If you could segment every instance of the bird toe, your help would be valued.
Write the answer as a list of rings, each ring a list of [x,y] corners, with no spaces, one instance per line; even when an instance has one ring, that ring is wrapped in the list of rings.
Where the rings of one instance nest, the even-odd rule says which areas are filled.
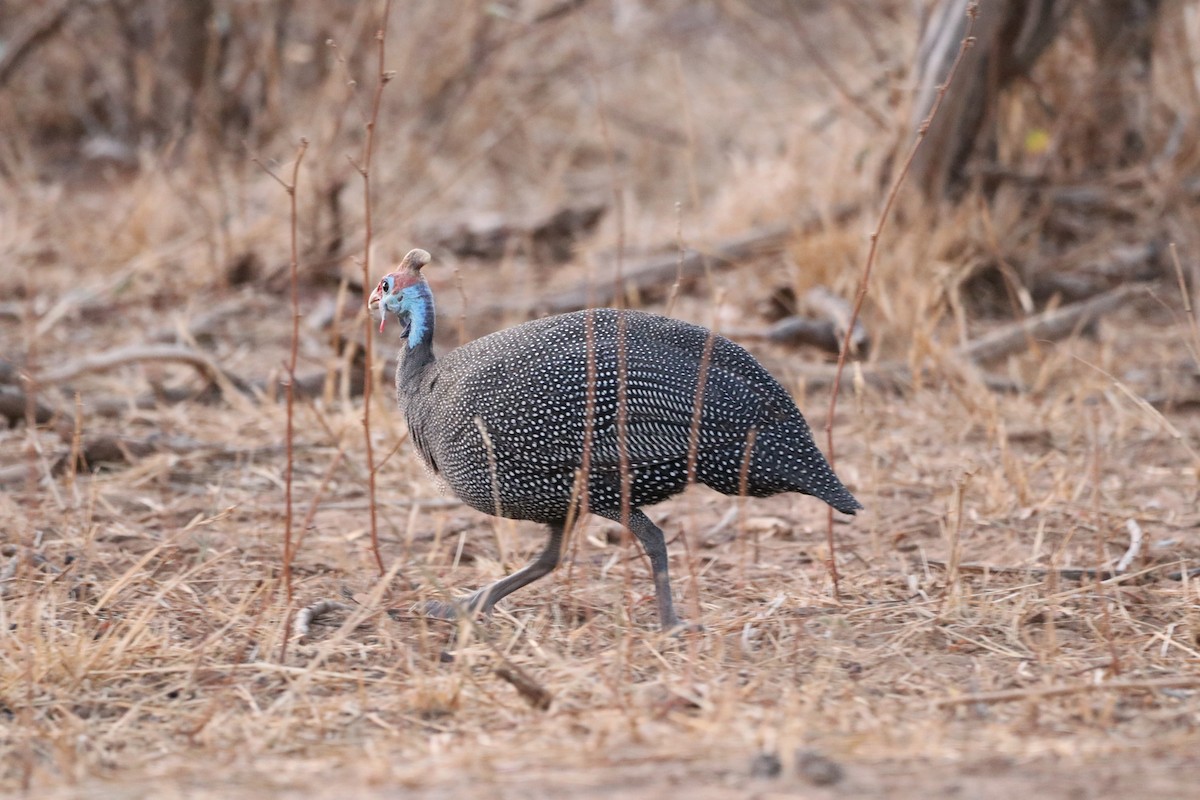
[[[702,634],[706,632],[706,627],[702,624],[689,622],[677,619],[665,632],[669,634],[672,638],[681,639],[685,638],[691,635]]]
[[[457,620],[460,616],[470,614],[471,609],[467,603],[460,601],[449,602],[430,600],[416,604],[412,609],[413,613],[431,618],[452,621]]]

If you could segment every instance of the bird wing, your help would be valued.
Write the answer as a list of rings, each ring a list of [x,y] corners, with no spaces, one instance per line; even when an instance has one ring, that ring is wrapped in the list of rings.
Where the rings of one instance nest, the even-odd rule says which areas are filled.
[[[693,343],[642,335],[628,342],[622,355],[614,338],[599,337],[591,349],[584,340],[560,345],[556,353],[532,359],[521,353],[473,373],[460,384],[461,400],[487,432],[497,453],[545,469],[573,469],[582,465],[589,404],[592,408],[591,469],[616,471],[624,460],[633,468],[686,460],[692,438],[701,362]],[[697,443],[698,452],[746,441],[748,432],[799,414],[789,395],[743,348],[717,336],[708,359]],[[618,363],[624,359],[625,390],[618,392]],[[594,348],[594,370],[588,368],[589,350]],[[619,435],[622,425],[628,434],[622,449]]]

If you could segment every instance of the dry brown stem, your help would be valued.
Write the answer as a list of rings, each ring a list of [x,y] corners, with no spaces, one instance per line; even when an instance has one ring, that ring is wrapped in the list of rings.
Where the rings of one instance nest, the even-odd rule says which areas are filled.
[[[362,160],[358,167],[363,183],[364,221],[364,239],[362,263],[362,275],[365,347],[363,351],[364,357],[363,426],[368,484],[370,537],[372,552],[380,575],[384,575],[385,569],[379,545],[377,511],[375,502],[377,472],[374,458],[371,425],[371,401],[373,393],[374,373],[372,369],[374,321],[368,307],[373,286],[371,272],[371,252],[373,233],[372,220],[371,167],[380,107],[384,88],[393,76],[386,69],[386,38],[392,0],[385,0],[382,18],[376,35],[378,56],[375,91],[372,100],[370,117],[366,124]]]
[[[968,23],[957,56],[948,73],[945,82],[938,88],[937,95],[928,116],[921,126],[904,162],[889,191],[875,227],[870,236],[870,245],[856,294],[855,300],[846,329],[853,331],[870,285],[871,272],[875,261],[880,236],[889,217],[891,209],[924,139],[931,122],[935,118],[947,91],[965,55],[973,43],[972,32],[978,9],[978,2],[971,2],[967,8]],[[852,342],[852,337],[848,336],[843,339],[832,384],[830,402],[825,427],[827,442],[826,455],[831,466],[835,465],[833,427],[839,393],[841,376]],[[827,545],[829,550],[828,563],[835,598],[839,597],[839,580],[833,531],[833,511],[830,507],[827,517]]]
[[[300,333],[299,267],[297,189],[301,165],[308,146],[308,139],[301,138],[294,160],[290,182],[285,187],[289,198],[290,256],[289,282],[292,317],[289,353],[287,365],[285,448],[286,452],[285,475],[285,526],[282,568],[287,614],[291,614],[294,597],[292,566],[295,555],[293,535],[293,508],[295,385]],[[287,636],[281,638],[280,661],[286,661]]]

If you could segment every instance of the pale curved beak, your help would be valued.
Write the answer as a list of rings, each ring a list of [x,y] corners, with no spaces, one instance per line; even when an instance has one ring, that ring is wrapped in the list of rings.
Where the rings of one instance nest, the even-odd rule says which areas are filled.
[[[383,332],[387,316],[387,311],[383,307],[382,303],[384,295],[378,284],[368,299],[368,309],[369,313],[377,313],[380,321],[379,332]]]

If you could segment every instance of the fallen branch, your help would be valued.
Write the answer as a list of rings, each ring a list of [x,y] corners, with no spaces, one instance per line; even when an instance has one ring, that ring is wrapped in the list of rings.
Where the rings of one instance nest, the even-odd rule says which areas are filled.
[[[854,363],[854,368],[862,378],[864,384],[878,390],[886,392],[902,392],[912,385],[912,374],[907,364],[897,360],[870,364]],[[810,390],[820,390],[832,386],[836,373],[836,364],[808,364],[796,367],[794,371],[798,378],[803,380],[805,387]]]
[[[840,348],[842,338],[849,332],[849,350],[853,355],[865,356],[870,346],[870,338],[862,321],[854,315],[852,306],[842,297],[822,286],[816,286],[809,290],[803,298],[803,305],[813,313],[831,324],[838,346],[835,350]]]
[[[206,390],[214,398],[239,393],[249,395],[264,393],[274,395],[273,390],[282,386],[283,381],[262,379],[247,381],[222,369],[208,356],[191,348],[173,345],[142,346],[138,345],[113,350],[89,356],[71,364],[38,375],[36,381],[40,386],[61,384],[87,373],[108,371],[125,365],[150,361],[186,363],[196,368],[209,383],[208,389],[199,391],[189,387],[161,388],[133,399],[101,397],[89,400],[89,411],[104,418],[119,416],[131,408],[147,410],[163,405],[205,399]],[[0,361],[0,417],[11,426],[25,419],[27,393],[18,382],[19,372],[9,363]],[[45,403],[39,394],[35,408],[36,424],[48,424],[58,417],[68,429],[73,428],[73,417],[69,412],[60,411]],[[326,373],[320,372],[297,379],[296,390],[299,397],[315,397],[321,395]],[[361,393],[361,375],[357,381],[355,394]]]
[[[982,336],[955,350],[956,354],[976,363],[984,363],[997,360],[1027,348],[1032,341],[1061,339],[1100,316],[1121,307],[1127,300],[1145,291],[1148,285],[1144,283],[1134,283],[1120,286],[1084,301],[1038,314],[1005,326]]]
[[[838,354],[851,314],[851,308],[844,299],[823,287],[815,287],[804,296],[803,304],[814,316],[792,315],[780,320],[764,331],[746,330],[726,330],[725,334],[738,339],[762,339],[781,344],[806,344],[834,354]],[[851,352],[864,357],[870,348],[870,339],[862,320],[855,320],[850,344]]]
[[[795,235],[818,230],[831,220],[837,224],[846,222],[858,214],[858,205],[845,205],[837,208],[828,216],[813,213],[797,223],[778,223],[761,227],[722,241],[704,251],[688,250],[681,255],[677,249],[663,248],[662,254],[648,256],[625,267],[620,290],[629,294],[652,294],[655,289],[661,287],[665,290],[678,279],[684,284],[691,284],[710,269],[730,266],[765,251],[779,250]],[[534,305],[532,311],[538,314],[564,313],[590,307],[610,305],[617,299],[618,288],[610,281],[601,280],[593,282],[586,282],[544,298]],[[505,318],[513,314],[530,315],[530,305],[524,301],[493,304],[471,315],[477,319]],[[615,255],[602,257],[603,267],[616,259]]]
[[[981,703],[990,704],[1036,699],[1098,691],[1122,691],[1153,690],[1177,688],[1200,688],[1200,676],[1177,676],[1166,678],[1120,681],[1101,683],[1048,686],[974,693],[941,699],[936,702],[936,706],[943,707]]]
[[[451,497],[435,497],[437,498],[387,499],[376,499],[376,504],[381,507],[392,508],[408,508],[417,507],[423,510],[428,509],[438,509],[457,508],[463,505],[462,501]],[[320,504],[320,510],[333,510],[358,511],[367,509],[369,504],[367,498],[359,500],[334,501]],[[282,511],[283,507],[282,503],[276,504],[258,503],[255,507],[261,510]]]
[[[208,355],[187,347],[172,345],[132,345],[86,356],[81,359],[58,368],[49,370],[38,375],[37,382],[43,386],[64,383],[82,375],[95,372],[102,372],[130,364],[149,362],[185,363],[193,367],[209,380],[217,384],[232,383],[231,379]]]
[[[213,339],[220,326],[228,320],[235,320],[241,316],[265,313],[265,303],[258,297],[246,295],[238,295],[228,301],[219,304],[178,326],[165,327],[147,335],[145,341],[160,344],[185,343]]]
[[[12,465],[4,467],[0,467],[0,487],[17,484],[26,480],[30,473],[30,468],[26,465],[23,464],[19,465]],[[36,477],[31,479],[36,481]]]
[[[791,225],[776,224],[754,230],[719,243],[708,251],[687,250],[682,256],[676,251],[646,258],[625,268],[620,289],[626,293],[646,294],[656,287],[669,285],[680,277],[685,284],[690,283],[710,268],[727,266],[765,250],[776,250],[784,246],[792,234]],[[535,304],[535,311],[545,314],[561,313],[583,309],[590,305],[603,306],[612,304],[617,298],[617,287],[613,282],[601,280],[593,283],[584,283],[562,292],[548,296]],[[515,305],[508,303],[496,307],[502,313],[517,311],[528,313],[528,302]]]
[[[726,335],[740,339],[763,339],[774,343],[788,345],[808,345],[836,355],[840,347],[840,341],[833,322],[794,315],[778,321],[765,330],[760,332],[731,330],[725,331]]]
[[[184,437],[167,437],[156,435],[141,439],[124,437],[112,434],[85,437],[75,455],[77,468],[92,468],[105,463],[132,463],[138,459],[158,453],[171,453],[178,456],[186,457],[201,454],[208,460],[220,458],[253,457],[264,455],[273,455],[282,451],[282,445],[271,445],[262,447],[229,449]],[[73,449],[66,447],[50,454],[54,474],[60,473],[70,465]],[[22,481],[27,469],[19,465],[0,469],[0,487]]]
[[[36,376],[36,383],[43,386],[61,384],[88,373],[108,371],[125,365],[149,362],[182,363],[192,366],[208,381],[210,391],[214,386],[220,396],[230,399],[240,394],[249,395],[262,390],[268,385],[266,381],[249,382],[224,370],[208,355],[189,347],[176,345],[132,345],[86,356],[57,369],[51,369]],[[133,401],[136,408],[153,408],[163,402],[172,403],[196,399],[197,391],[190,389],[166,389],[157,391]],[[128,400],[101,400],[96,403],[93,410],[103,416],[117,416],[129,407]]]
[[[89,409],[93,414],[103,417],[118,417],[131,408],[142,410],[150,410],[161,406],[196,401],[216,401],[221,395],[210,385],[201,391],[191,387],[170,387],[158,389],[131,400],[120,398],[99,398],[89,400]],[[283,377],[267,378],[248,381],[232,376],[230,381],[246,395],[261,395],[274,400],[282,396],[286,383]],[[295,397],[307,399],[321,397],[328,372],[322,371],[299,377],[295,383]],[[363,381],[361,363],[352,364],[350,379],[350,393],[352,397],[361,396]],[[385,373],[394,372],[395,360],[390,358],[385,364]]]
[[[461,257],[498,260],[512,253],[522,252],[536,263],[562,263],[570,260],[576,241],[592,233],[607,209],[603,203],[564,207],[541,218],[526,222],[516,221],[494,214],[477,215],[460,220],[440,223],[419,236]]]
[[[1151,565],[1136,572],[1091,568],[1069,568],[1021,567],[972,563],[958,565],[957,569],[959,573],[971,574],[1008,575],[1031,579],[1041,580],[1053,575],[1061,580],[1082,582],[1086,580],[1119,583],[1144,583],[1153,579],[1152,573],[1172,565],[1168,564]],[[934,568],[948,571],[949,567],[947,562],[928,558],[923,563]],[[1164,577],[1170,578],[1180,573],[1168,573]]]
[[[1178,411],[1195,406],[1200,406],[1200,388],[1179,391],[1159,392],[1145,396],[1146,402],[1155,409],[1162,410]]]
[[[1015,574],[1030,577],[1043,578],[1052,574],[1062,579],[1081,581],[1085,579],[1108,581],[1119,577],[1136,578],[1148,581],[1150,574],[1158,568],[1153,565],[1133,574],[1128,573],[1129,567],[1140,554],[1144,540],[1144,531],[1135,519],[1127,519],[1126,528],[1130,535],[1130,545],[1112,570],[1080,568],[1061,568],[1055,569],[1008,567],[999,567],[987,565],[955,565],[956,572],[963,572],[997,574]],[[945,561],[927,560],[928,565],[949,571],[949,566]]]
[[[1070,302],[1077,302],[1097,295],[1112,287],[1133,282],[1150,281],[1164,274],[1164,247],[1159,241],[1113,246],[1099,259],[1087,257],[1077,266],[1068,266],[1081,257],[1071,253],[1065,253],[1056,258],[1048,271],[1037,271],[1030,287],[1033,297],[1046,298],[1057,295]]]
[[[133,439],[110,435],[95,436],[84,439],[78,455],[78,467],[83,468],[104,463],[130,463],[139,458],[161,451],[171,451],[178,452],[177,446],[188,447],[180,442],[173,443],[156,436],[145,439]],[[70,453],[63,453],[55,463],[55,472],[61,471],[69,465]]]
[[[1064,338],[1103,314],[1113,311],[1146,289],[1147,284],[1140,283],[1117,287],[1103,294],[1073,305],[1044,312],[999,328],[951,351],[953,355],[976,366],[1020,352],[1036,341],[1051,341]],[[873,364],[859,364],[863,381],[867,384],[883,390],[901,391],[912,383],[912,372],[907,362],[892,360]],[[831,366],[813,365],[800,368],[799,373],[809,389],[822,388],[833,383],[835,369]],[[980,374],[980,378],[993,391],[1013,391],[1019,388],[1006,379]]]

